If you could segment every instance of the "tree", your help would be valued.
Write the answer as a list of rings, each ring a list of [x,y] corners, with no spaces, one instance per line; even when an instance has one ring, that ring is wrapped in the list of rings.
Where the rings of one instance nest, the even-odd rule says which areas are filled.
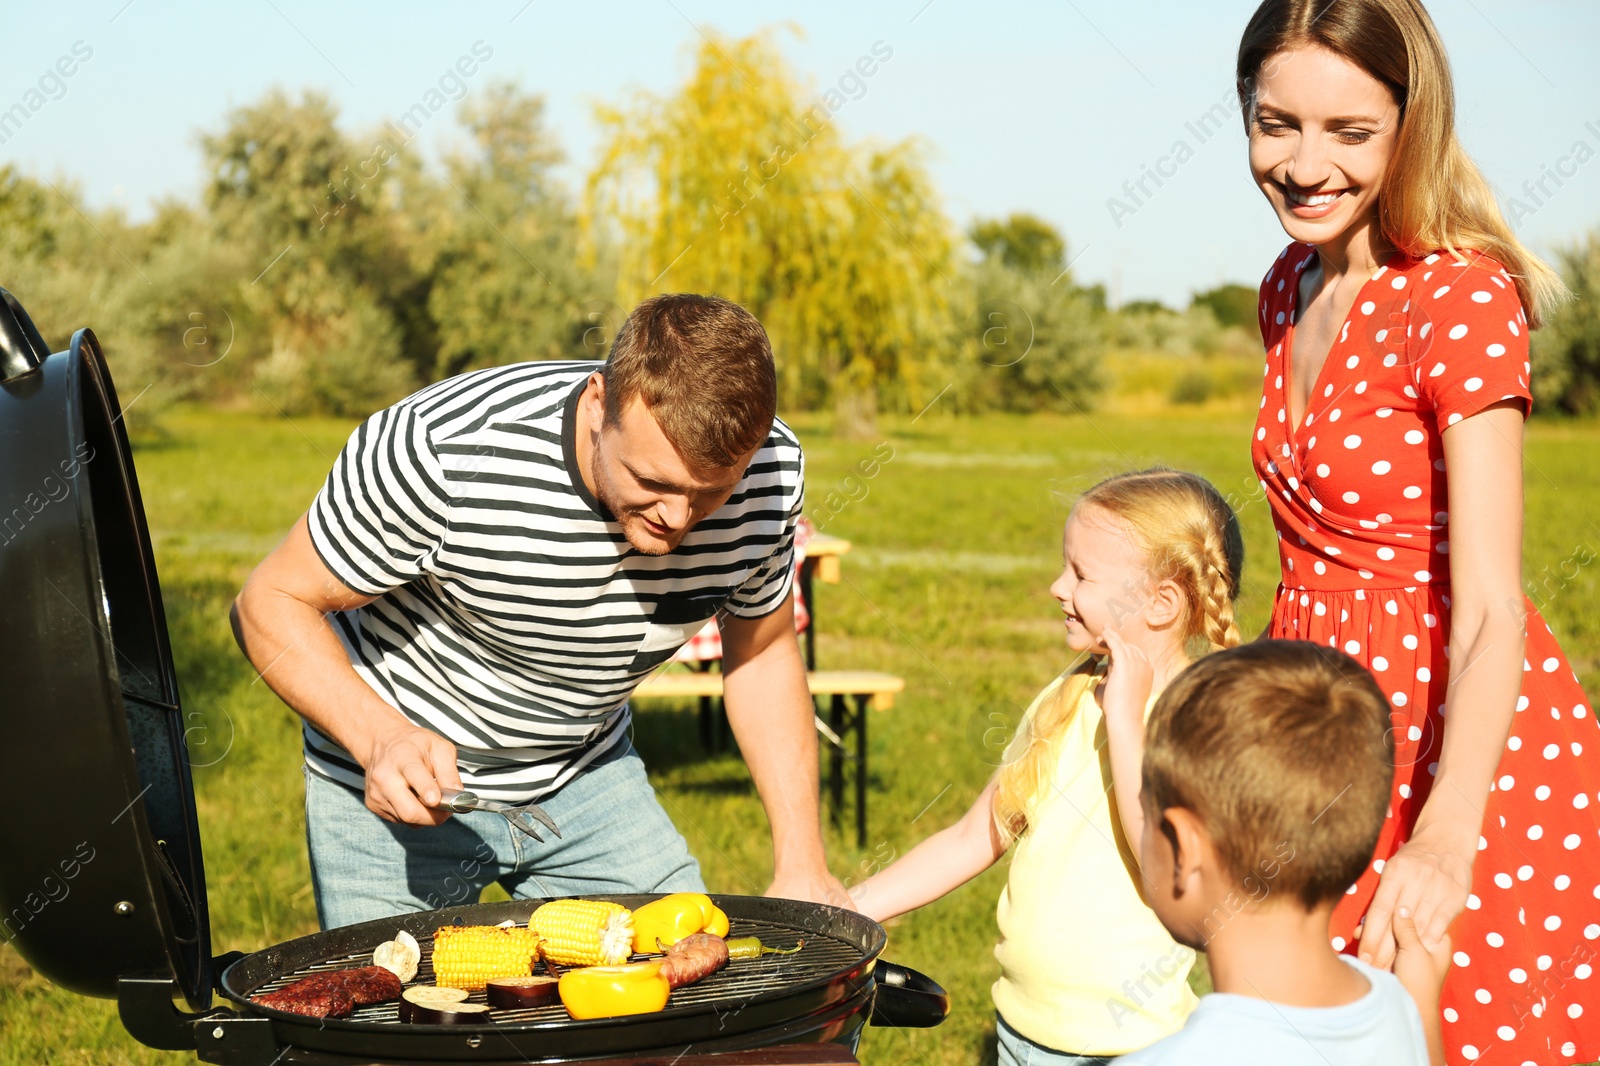
[[[1117,310],[1128,315],[1169,316],[1177,313],[1165,306],[1159,299],[1137,299],[1124,302]]]
[[[306,92],[297,103],[275,90],[257,104],[232,111],[222,132],[200,138],[209,175],[204,198],[219,238],[245,253],[259,271],[253,279],[234,278],[226,297],[266,325],[265,336],[238,338],[247,350],[241,354],[255,370],[252,386],[274,407],[286,413],[314,410],[363,415],[405,394],[418,380],[407,354],[417,359],[415,338],[408,338],[394,309],[414,295],[416,281],[392,223],[388,194],[400,146],[382,138],[362,149],[339,133],[334,107],[320,94]]]
[[[771,337],[787,406],[833,403],[840,432],[869,434],[879,403],[907,409],[934,396],[955,371],[947,324],[955,275],[952,234],[913,142],[867,148],[846,143],[832,119],[844,99],[837,92],[809,105],[769,33],[738,40],[712,37],[698,50],[690,79],[670,98],[641,94],[629,108],[598,110],[605,136],[600,160],[588,183],[585,211],[592,233],[615,240],[621,303],[671,289],[716,292],[745,306],[761,319]]]
[[[118,210],[94,211],[84,205],[76,187],[62,179],[45,184],[0,167],[0,260],[6,267],[0,282],[20,299],[53,352],[66,348],[75,329],[91,326],[103,343],[123,404],[137,407],[135,420],[148,424],[173,403],[203,391],[208,382],[203,365],[213,361],[190,314],[203,314],[229,252],[208,242],[202,221],[191,211],[176,204],[164,204],[151,224],[130,227]]]
[[[1053,278],[1065,269],[1065,242],[1054,227],[1030,214],[1016,213],[1003,220],[982,220],[975,222],[969,231],[969,237],[986,258],[997,258],[1005,267],[1033,274],[1050,273]]]
[[[437,330],[437,352],[429,371],[437,378],[474,368],[530,359],[593,357],[604,353],[584,344],[585,309],[600,304],[601,286],[578,264],[576,218],[549,171],[563,158],[544,125],[544,99],[519,91],[513,83],[496,83],[462,105],[461,116],[476,145],[476,154],[456,153],[445,160],[446,184],[438,190],[437,225],[423,244],[426,260],[417,265],[434,279],[426,303]]]
[[[1570,414],[1586,415],[1600,411],[1600,230],[1590,232],[1584,240],[1559,252],[1558,267],[1575,299],[1563,305],[1532,338],[1533,393],[1538,401]]]
[[[1100,369],[1105,346],[1105,316],[1094,292],[1077,287],[1064,265],[1066,242],[1052,227],[1028,215],[1013,215],[1005,221],[979,220],[968,230],[974,243],[984,254],[983,260],[966,271],[970,306],[965,322],[969,377],[963,392],[962,405],[971,408],[997,407],[1014,411],[1061,410],[1087,410],[1106,383]]]
[[[13,292],[28,311],[52,352],[65,348],[74,329],[99,323],[90,319],[96,300],[115,284],[115,275],[107,259],[114,259],[125,272],[135,272],[94,231],[91,219],[79,213],[83,209],[76,189],[69,184],[52,187],[17,173],[9,164],[0,168],[0,261],[5,266],[0,285]]]

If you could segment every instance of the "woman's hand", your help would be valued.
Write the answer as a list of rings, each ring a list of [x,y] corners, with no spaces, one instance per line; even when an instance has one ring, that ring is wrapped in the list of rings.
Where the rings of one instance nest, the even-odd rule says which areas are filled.
[[[1358,954],[1361,960],[1383,970],[1393,966],[1397,949],[1393,917],[1402,908],[1414,916],[1415,928],[1424,944],[1436,944],[1444,939],[1451,923],[1464,909],[1470,891],[1475,842],[1464,844],[1457,834],[1423,827],[1390,858],[1384,866],[1377,891],[1363,921]]]
[[[1391,918],[1400,906],[1410,909],[1423,943],[1437,943],[1465,905],[1489,792],[1506,745],[1523,676],[1524,624],[1521,587],[1522,409],[1517,401],[1503,401],[1442,431],[1452,521],[1449,558],[1451,581],[1449,675],[1436,776],[1410,838],[1386,863],[1361,933],[1359,957],[1383,969],[1392,964],[1396,950]]]

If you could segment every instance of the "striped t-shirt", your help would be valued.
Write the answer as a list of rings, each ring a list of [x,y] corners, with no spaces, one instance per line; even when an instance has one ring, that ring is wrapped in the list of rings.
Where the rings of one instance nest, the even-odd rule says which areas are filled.
[[[597,362],[533,362],[473,372],[437,383],[366,420],[351,437],[308,513],[311,542],[334,575],[356,592],[378,596],[370,605],[331,616],[357,674],[405,717],[455,743],[464,786],[490,798],[523,803],[549,795],[626,735],[631,691],[718,611],[753,619],[780,607],[791,588],[794,532],[801,505],[804,458],[795,435],[778,421],[726,504],[695,525],[672,552],[655,557],[634,550],[613,518],[586,488],[577,469],[574,442],[578,399]],[[307,723],[303,735],[310,769],[353,787],[362,788],[363,771],[348,752]]]

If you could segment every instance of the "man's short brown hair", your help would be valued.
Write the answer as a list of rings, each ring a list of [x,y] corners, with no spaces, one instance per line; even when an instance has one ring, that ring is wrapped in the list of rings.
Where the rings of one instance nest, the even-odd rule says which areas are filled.
[[[693,467],[728,469],[767,439],[775,416],[777,383],[771,347],[766,332],[756,318],[737,304],[714,296],[682,293],[657,295],[638,304],[618,332],[604,368],[606,422],[614,426],[635,396],[643,401],[671,443]]]
[[[1294,893],[1308,909],[1342,896],[1371,860],[1390,800],[1395,758],[1390,705],[1368,671],[1353,658],[1333,648],[1304,641],[1269,640],[1210,654],[1188,668],[1162,694],[1148,719],[1141,796],[1147,819],[1172,806],[1192,810],[1202,819],[1229,874],[1241,885],[1269,876],[1272,892]]]

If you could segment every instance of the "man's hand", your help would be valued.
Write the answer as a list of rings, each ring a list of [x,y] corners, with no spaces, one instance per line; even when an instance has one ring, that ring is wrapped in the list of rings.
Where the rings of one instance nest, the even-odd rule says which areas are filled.
[[[792,595],[767,616],[759,619],[725,618],[722,623],[725,703],[730,724],[767,814],[774,842],[774,879],[766,894],[853,907],[841,883],[827,871],[820,826],[818,761],[814,711],[796,638]]]
[[[365,801],[368,808],[386,820],[419,826],[439,825],[450,816],[450,812],[437,809],[442,788],[461,789],[454,744],[427,729],[403,724],[376,735],[365,765]]]
[[[823,868],[799,873],[776,876],[763,895],[770,897],[785,898],[825,904],[852,910],[858,909],[842,883],[827,870]]]
[[[232,618],[238,644],[272,690],[319,731],[344,747],[366,770],[366,806],[386,820],[421,826],[437,825],[450,815],[433,809],[443,787],[461,788],[454,746],[443,737],[415,725],[381,699],[355,671],[326,617],[329,613],[357,608],[375,599],[344,586],[324,564],[311,543],[305,517],[300,518],[279,547],[258,566],[235,602]]]

